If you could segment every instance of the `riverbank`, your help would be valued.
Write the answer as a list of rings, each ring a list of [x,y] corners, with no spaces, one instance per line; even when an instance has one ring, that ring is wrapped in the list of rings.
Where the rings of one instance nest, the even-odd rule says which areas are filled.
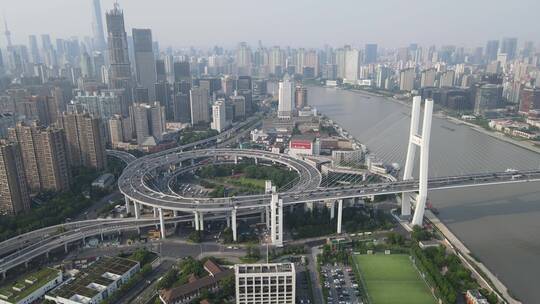
[[[536,146],[535,144],[530,141],[519,141],[498,132],[492,131],[487,130],[479,126],[467,121],[457,118],[451,116],[443,115],[439,113],[435,113],[434,116],[448,121],[458,125],[465,125],[472,129],[485,135],[487,135],[502,141],[509,143],[536,153],[540,154],[540,146]],[[411,107],[411,103],[391,97],[380,94],[357,89],[349,89],[348,91],[361,95],[373,97],[377,97],[409,107]]]

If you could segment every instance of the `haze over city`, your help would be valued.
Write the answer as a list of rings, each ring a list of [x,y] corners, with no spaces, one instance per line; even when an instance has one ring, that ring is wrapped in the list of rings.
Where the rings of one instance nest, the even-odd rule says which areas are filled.
[[[183,47],[208,47],[219,45],[230,47],[242,40],[254,45],[260,40],[269,45],[320,47],[327,43],[334,46],[347,44],[360,45],[367,43],[377,43],[382,47],[399,47],[413,42],[425,45],[437,45],[450,44],[469,47],[482,46],[487,39],[500,39],[507,36],[538,42],[538,12],[540,8],[540,1],[530,0],[507,1],[503,3],[487,0],[469,1],[465,0],[445,1],[414,0],[362,1],[349,0],[333,1],[308,0],[290,1],[285,0],[265,1],[237,0],[227,1],[202,0],[198,1],[159,0],[151,1],[121,1],[118,2],[126,12],[126,25],[128,29],[134,27],[151,27],[155,38],[164,46]],[[83,22],[91,19],[91,6],[88,1],[76,0],[0,0],[0,12],[7,18],[15,43],[25,43],[29,34],[50,33],[57,37],[84,36],[91,32],[90,22]],[[112,8],[113,0],[106,0],[101,4],[104,9]]]

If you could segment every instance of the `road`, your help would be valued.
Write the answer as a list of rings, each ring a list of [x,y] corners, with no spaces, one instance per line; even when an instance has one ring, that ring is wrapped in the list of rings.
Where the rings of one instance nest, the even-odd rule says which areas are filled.
[[[308,267],[311,278],[311,282],[313,283],[313,295],[315,304],[325,304],[324,297],[322,290],[322,286],[317,270],[317,255],[322,252],[318,247],[311,247],[311,254],[307,256],[308,258]]]
[[[152,272],[149,276],[140,281],[117,301],[116,303],[123,304],[130,304],[137,303],[139,298],[142,300],[145,299],[151,299],[157,292],[156,287],[157,279],[165,274],[175,263],[171,261],[165,260],[157,267]],[[145,301],[141,301],[142,303],[146,303]]]
[[[89,207],[83,212],[78,215],[78,216],[74,219],[79,221],[82,220],[96,219],[99,215],[98,212],[111,201],[115,201],[123,198],[122,194],[117,190],[105,196],[98,201],[93,204]]]

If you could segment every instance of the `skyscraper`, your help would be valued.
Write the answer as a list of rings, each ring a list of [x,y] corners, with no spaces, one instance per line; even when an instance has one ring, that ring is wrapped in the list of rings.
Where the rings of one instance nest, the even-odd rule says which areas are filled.
[[[488,62],[490,62],[496,60],[499,47],[499,41],[497,40],[489,40],[486,45],[485,52],[485,56]]]
[[[237,70],[238,75],[249,75],[250,73],[251,61],[251,50],[248,45],[244,42],[241,42],[238,47],[236,53],[236,64],[238,71]]]
[[[295,105],[296,109],[300,110],[308,105],[307,100],[307,88],[301,86],[297,86],[295,89]]]
[[[350,49],[346,51],[345,56],[345,72],[344,79],[345,79],[350,82],[356,82],[358,79],[359,57],[359,51],[356,49]]]
[[[101,120],[92,116],[88,113],[64,113],[62,119],[63,127],[65,131],[69,158],[71,166],[80,167],[85,167],[94,169],[99,171],[105,169],[107,164],[107,160],[105,148],[105,135],[102,130],[101,125]]]
[[[173,107],[173,117],[174,121],[185,123],[191,123],[191,111],[190,98],[191,82],[186,80],[174,84]]]
[[[132,88],[131,67],[129,57],[127,35],[125,31],[123,12],[116,3],[113,9],[106,14],[108,38],[109,71],[109,85],[111,89],[124,89],[126,98],[129,104],[132,100]]]
[[[0,215],[4,215],[8,214],[13,215],[30,208],[30,199],[24,168],[22,157],[19,145],[15,143],[0,142]]]
[[[364,63],[368,64],[373,63],[375,63],[377,60],[377,44],[366,44],[365,47],[365,56]]]
[[[284,78],[279,84],[278,107],[278,118],[291,118],[293,114],[294,92],[294,87],[290,79],[288,74],[285,74]]]
[[[34,35],[30,35],[29,38],[29,42],[30,56],[33,64],[41,63],[39,49],[37,39],[38,38]]]
[[[93,36],[94,50],[101,51],[105,50],[106,46],[104,35],[104,31],[102,17],[102,13],[101,9],[100,0],[93,0],[93,19],[92,24]]]
[[[508,38],[503,38],[500,47],[499,53],[502,54],[507,54],[507,58],[508,60],[512,60],[516,57],[517,49],[517,38],[507,37]]]
[[[132,29],[134,48],[135,68],[137,81],[141,87],[148,89],[148,94],[149,100],[154,101],[155,99],[155,92],[154,85],[157,81],[156,64],[154,57],[152,45],[152,34],[150,29]]]
[[[156,143],[162,140],[162,137],[165,130],[165,108],[156,102],[152,104],[134,104],[131,108],[131,112],[133,124],[135,131],[137,142],[140,145],[145,145],[149,143],[148,139],[154,139]]]
[[[209,114],[208,110],[209,96],[209,91],[205,88],[197,87],[193,87],[190,91],[190,99],[191,119],[191,123],[193,126],[201,124],[206,124],[210,122]]]

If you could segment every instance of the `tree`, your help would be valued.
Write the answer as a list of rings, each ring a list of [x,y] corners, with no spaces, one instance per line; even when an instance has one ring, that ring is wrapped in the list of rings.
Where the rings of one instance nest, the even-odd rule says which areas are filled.
[[[412,234],[411,235],[414,240],[419,241],[425,241],[431,239],[432,235],[427,231],[423,228],[417,225],[416,224],[413,228]]]
[[[156,287],[158,290],[170,288],[177,280],[178,276],[178,272],[176,269],[172,268],[173,269],[168,270],[158,283]]]

